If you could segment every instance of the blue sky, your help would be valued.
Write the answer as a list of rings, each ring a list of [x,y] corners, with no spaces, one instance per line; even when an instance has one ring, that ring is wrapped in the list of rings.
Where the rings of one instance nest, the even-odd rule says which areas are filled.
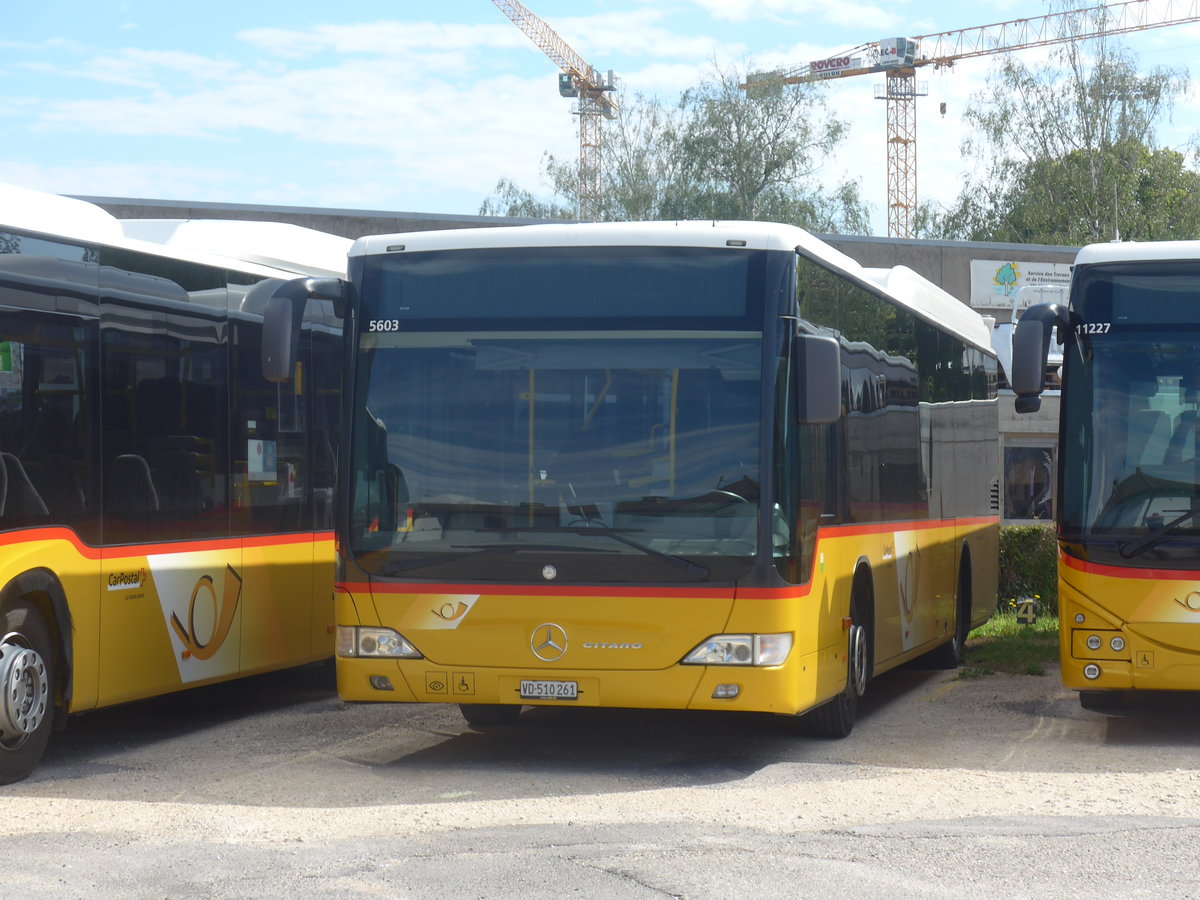
[[[572,159],[579,147],[569,101],[558,96],[555,65],[489,0],[315,2],[304,0],[170,4],[155,0],[69,2],[9,3],[0,33],[0,181],[61,193],[200,201],[343,207],[416,212],[474,214],[501,176],[544,194],[538,166],[545,150]],[[672,100],[711,71],[712,63],[763,68],[799,65],[878,38],[932,33],[1045,14],[1040,0],[979,0],[971,4],[917,0],[526,0],[579,54],[601,70],[615,69],[623,89]],[[930,95],[918,101],[918,194],[922,198],[952,203],[968,164],[960,158],[961,112],[995,61],[987,56],[926,77]],[[875,234],[885,234],[885,109],[873,96],[879,75],[831,81],[830,101],[851,127],[848,139],[821,175],[830,182],[855,177],[874,210]],[[1124,39],[1146,67],[1186,67],[1200,46],[1200,25],[1156,29]],[[1159,142],[1180,148],[1200,127],[1195,85]]]

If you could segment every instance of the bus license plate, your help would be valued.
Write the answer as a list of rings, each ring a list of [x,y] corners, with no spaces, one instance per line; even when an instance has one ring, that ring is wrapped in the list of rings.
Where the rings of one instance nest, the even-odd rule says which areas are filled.
[[[575,700],[578,696],[578,683],[573,681],[524,680],[520,681],[520,697],[524,699],[545,700]]]

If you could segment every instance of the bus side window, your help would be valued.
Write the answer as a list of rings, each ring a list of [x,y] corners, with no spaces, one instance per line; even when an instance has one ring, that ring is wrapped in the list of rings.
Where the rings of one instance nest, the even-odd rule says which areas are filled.
[[[96,539],[96,533],[88,524],[88,499],[93,495],[92,458],[88,443],[80,434],[84,392],[93,377],[90,361],[95,357],[86,339],[94,334],[94,327],[74,322],[41,321],[29,334],[36,341],[0,341],[0,450],[3,458],[4,478],[0,509],[5,525],[17,525],[35,518],[44,524],[47,520],[77,528],[86,540]]]
[[[158,317],[129,308],[110,309],[103,337],[103,456],[107,541],[120,542],[228,535],[227,485],[225,476],[228,439],[227,390],[227,356],[219,341],[217,321],[210,315]]]

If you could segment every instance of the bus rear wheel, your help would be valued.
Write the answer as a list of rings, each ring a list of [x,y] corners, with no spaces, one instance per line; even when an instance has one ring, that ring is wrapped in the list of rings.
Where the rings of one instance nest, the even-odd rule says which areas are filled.
[[[21,600],[9,607],[0,617],[0,627],[3,635],[0,639],[0,785],[22,780],[30,774],[40,759],[47,744],[53,721],[54,683],[53,647],[48,629],[37,609]]]
[[[972,608],[972,583],[970,558],[964,554],[959,567],[958,588],[955,606],[955,625],[952,639],[926,654],[925,659],[932,667],[944,669],[955,669],[962,665],[969,633]]]

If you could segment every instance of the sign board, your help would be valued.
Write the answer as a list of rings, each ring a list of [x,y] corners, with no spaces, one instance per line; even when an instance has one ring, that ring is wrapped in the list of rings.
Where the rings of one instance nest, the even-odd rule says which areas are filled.
[[[996,310],[1012,310],[1017,293],[1023,288],[1041,286],[1060,286],[1065,289],[1070,283],[1071,263],[1042,262],[1011,260],[972,260],[970,264],[970,277],[971,283],[970,304],[973,308]],[[1038,292],[1025,292],[1032,295]]]
[[[847,70],[862,68],[862,59],[848,56],[840,56],[826,59],[809,62],[810,75],[819,78],[829,78],[836,77]]]
[[[1016,618],[1017,622],[1022,624],[1031,625],[1036,622],[1035,600],[1031,599],[1023,599],[1017,602],[1016,613]]]

